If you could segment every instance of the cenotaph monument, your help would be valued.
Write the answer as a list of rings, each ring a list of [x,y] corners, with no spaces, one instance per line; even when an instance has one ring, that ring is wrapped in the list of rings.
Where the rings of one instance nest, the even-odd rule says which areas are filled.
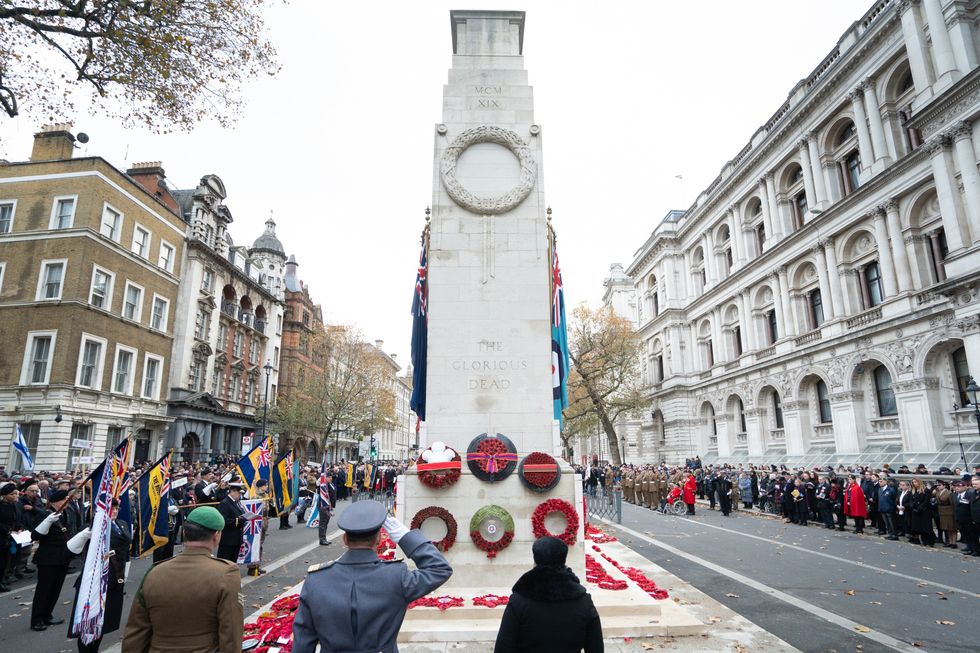
[[[406,525],[415,521],[433,541],[442,541],[455,528],[456,538],[445,551],[455,573],[436,595],[463,597],[466,606],[442,612],[431,608],[410,609],[399,641],[493,641],[503,608],[470,607],[473,597],[489,593],[507,596],[516,579],[533,565],[531,547],[542,528],[571,542],[567,563],[584,583],[587,575],[581,478],[560,458],[553,398],[552,309],[553,294],[552,233],[544,196],[542,128],[535,122],[532,91],[524,65],[525,12],[451,11],[453,60],[443,92],[442,120],[434,126],[433,211],[423,241],[427,243],[427,353],[425,361],[425,422],[429,451],[422,452],[426,459],[399,478],[396,511]],[[624,634],[642,634],[630,624],[651,624],[660,614],[660,606],[639,590],[603,593],[590,586],[608,633],[618,627]],[[528,484],[535,471],[548,483]],[[448,461],[456,451],[459,463]]]

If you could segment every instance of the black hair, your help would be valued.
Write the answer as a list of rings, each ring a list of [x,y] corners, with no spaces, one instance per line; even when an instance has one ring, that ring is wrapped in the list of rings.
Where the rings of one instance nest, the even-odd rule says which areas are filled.
[[[183,538],[185,542],[204,542],[210,540],[213,535],[217,532],[206,528],[198,524],[189,521],[185,521],[182,528]]]

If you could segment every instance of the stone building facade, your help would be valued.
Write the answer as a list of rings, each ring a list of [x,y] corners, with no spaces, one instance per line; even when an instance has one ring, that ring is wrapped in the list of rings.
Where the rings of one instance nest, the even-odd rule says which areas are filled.
[[[31,160],[0,164],[0,322],[4,336],[0,349],[0,461],[10,469],[21,467],[21,459],[9,445],[19,426],[39,469],[55,471],[98,463],[106,451],[131,433],[136,437],[136,456],[147,459],[161,450],[169,422],[166,402],[184,248],[183,225],[159,164],[138,165],[124,174],[100,157],[72,158],[75,140],[68,125],[51,125],[36,133]],[[155,181],[149,189],[144,181],[151,176]]]
[[[980,442],[964,388],[980,367],[980,172],[980,77],[977,22],[980,4],[939,0],[881,0],[851,26],[828,55],[791,90],[788,98],[686,211],[670,211],[644,243],[627,271],[634,281],[638,327],[646,347],[642,363],[654,408],[642,421],[641,441],[654,445],[646,458],[679,461],[696,453],[709,460],[803,463],[836,462],[958,464],[961,438],[969,461],[980,459]]]
[[[185,255],[181,260],[182,278],[174,338],[173,362],[170,378],[169,413],[173,421],[166,446],[174,448],[184,460],[208,460],[216,456],[237,456],[244,446],[261,436],[267,391],[270,405],[276,397],[283,318],[285,252],[275,233],[275,221],[268,219],[265,231],[250,248],[235,245],[228,229],[234,218],[225,202],[227,194],[223,181],[215,175],[205,175],[196,188],[174,191],[185,232]]]

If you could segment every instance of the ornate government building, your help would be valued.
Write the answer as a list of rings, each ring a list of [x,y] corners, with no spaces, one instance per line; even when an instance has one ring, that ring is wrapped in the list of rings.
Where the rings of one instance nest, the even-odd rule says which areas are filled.
[[[699,453],[706,460],[800,464],[827,463],[923,463],[931,468],[959,465],[961,439],[969,462],[980,461],[980,438],[965,391],[970,375],[980,374],[980,73],[978,62],[980,3],[942,0],[881,0],[851,26],[828,55],[791,90],[786,100],[686,211],[670,211],[648,238],[626,271],[633,284],[635,318],[646,349],[641,368],[652,401],[628,458],[642,460],[676,460]]]

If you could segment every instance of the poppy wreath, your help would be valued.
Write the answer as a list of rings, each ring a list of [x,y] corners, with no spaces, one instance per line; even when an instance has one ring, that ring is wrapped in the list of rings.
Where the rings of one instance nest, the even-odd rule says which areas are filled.
[[[280,598],[273,603],[269,611],[263,612],[254,623],[244,623],[243,640],[258,640],[260,644],[255,650],[264,653],[275,647],[284,653],[288,653],[292,648],[292,631],[294,618],[299,605],[299,594],[292,594]],[[279,643],[283,640],[288,640],[287,644]]]
[[[428,463],[420,456],[416,461],[416,465],[418,478],[425,486],[435,489],[452,486],[459,481],[461,474],[461,456],[457,453],[450,463],[438,463],[434,465],[444,467],[441,469],[425,469],[432,466]]]
[[[576,535],[579,523],[578,516],[573,506],[567,501],[560,499],[549,499],[539,505],[532,514],[532,523],[533,533],[536,538],[547,536],[556,537],[570,546],[574,545],[576,541]],[[545,518],[552,513],[560,513],[566,518],[566,528],[562,534],[554,534],[548,531],[545,525]]]
[[[504,596],[492,594],[485,594],[473,598],[472,603],[477,606],[482,606],[490,608],[494,608],[503,605],[507,605],[509,598],[508,596]]]
[[[487,558],[492,559],[501,551],[509,546],[514,536],[514,522],[512,517],[504,508],[494,505],[481,507],[473,516],[470,523],[470,538],[476,546],[487,554]],[[481,533],[481,527],[484,522],[492,517],[503,523],[504,533],[500,539],[492,542],[484,538]]]
[[[560,482],[560,474],[558,464],[552,456],[543,452],[533,452],[524,457],[518,468],[518,475],[524,486],[533,491],[543,493],[552,489]]]
[[[434,607],[442,611],[455,607],[464,607],[464,600],[460,597],[450,596],[427,597],[423,597],[411,602],[408,606],[409,609],[420,607]]]
[[[517,467],[518,458],[516,448],[510,439],[499,433],[494,436],[490,436],[485,433],[476,437],[469,445],[467,449],[467,463],[471,473],[479,479],[486,482],[496,482],[502,480],[511,474]]]
[[[449,550],[456,541],[458,528],[457,523],[453,516],[444,508],[433,506],[420,509],[411,520],[411,529],[419,529],[426,520],[432,518],[440,519],[446,525],[447,533],[445,537],[438,541],[432,543],[443,553]]]

